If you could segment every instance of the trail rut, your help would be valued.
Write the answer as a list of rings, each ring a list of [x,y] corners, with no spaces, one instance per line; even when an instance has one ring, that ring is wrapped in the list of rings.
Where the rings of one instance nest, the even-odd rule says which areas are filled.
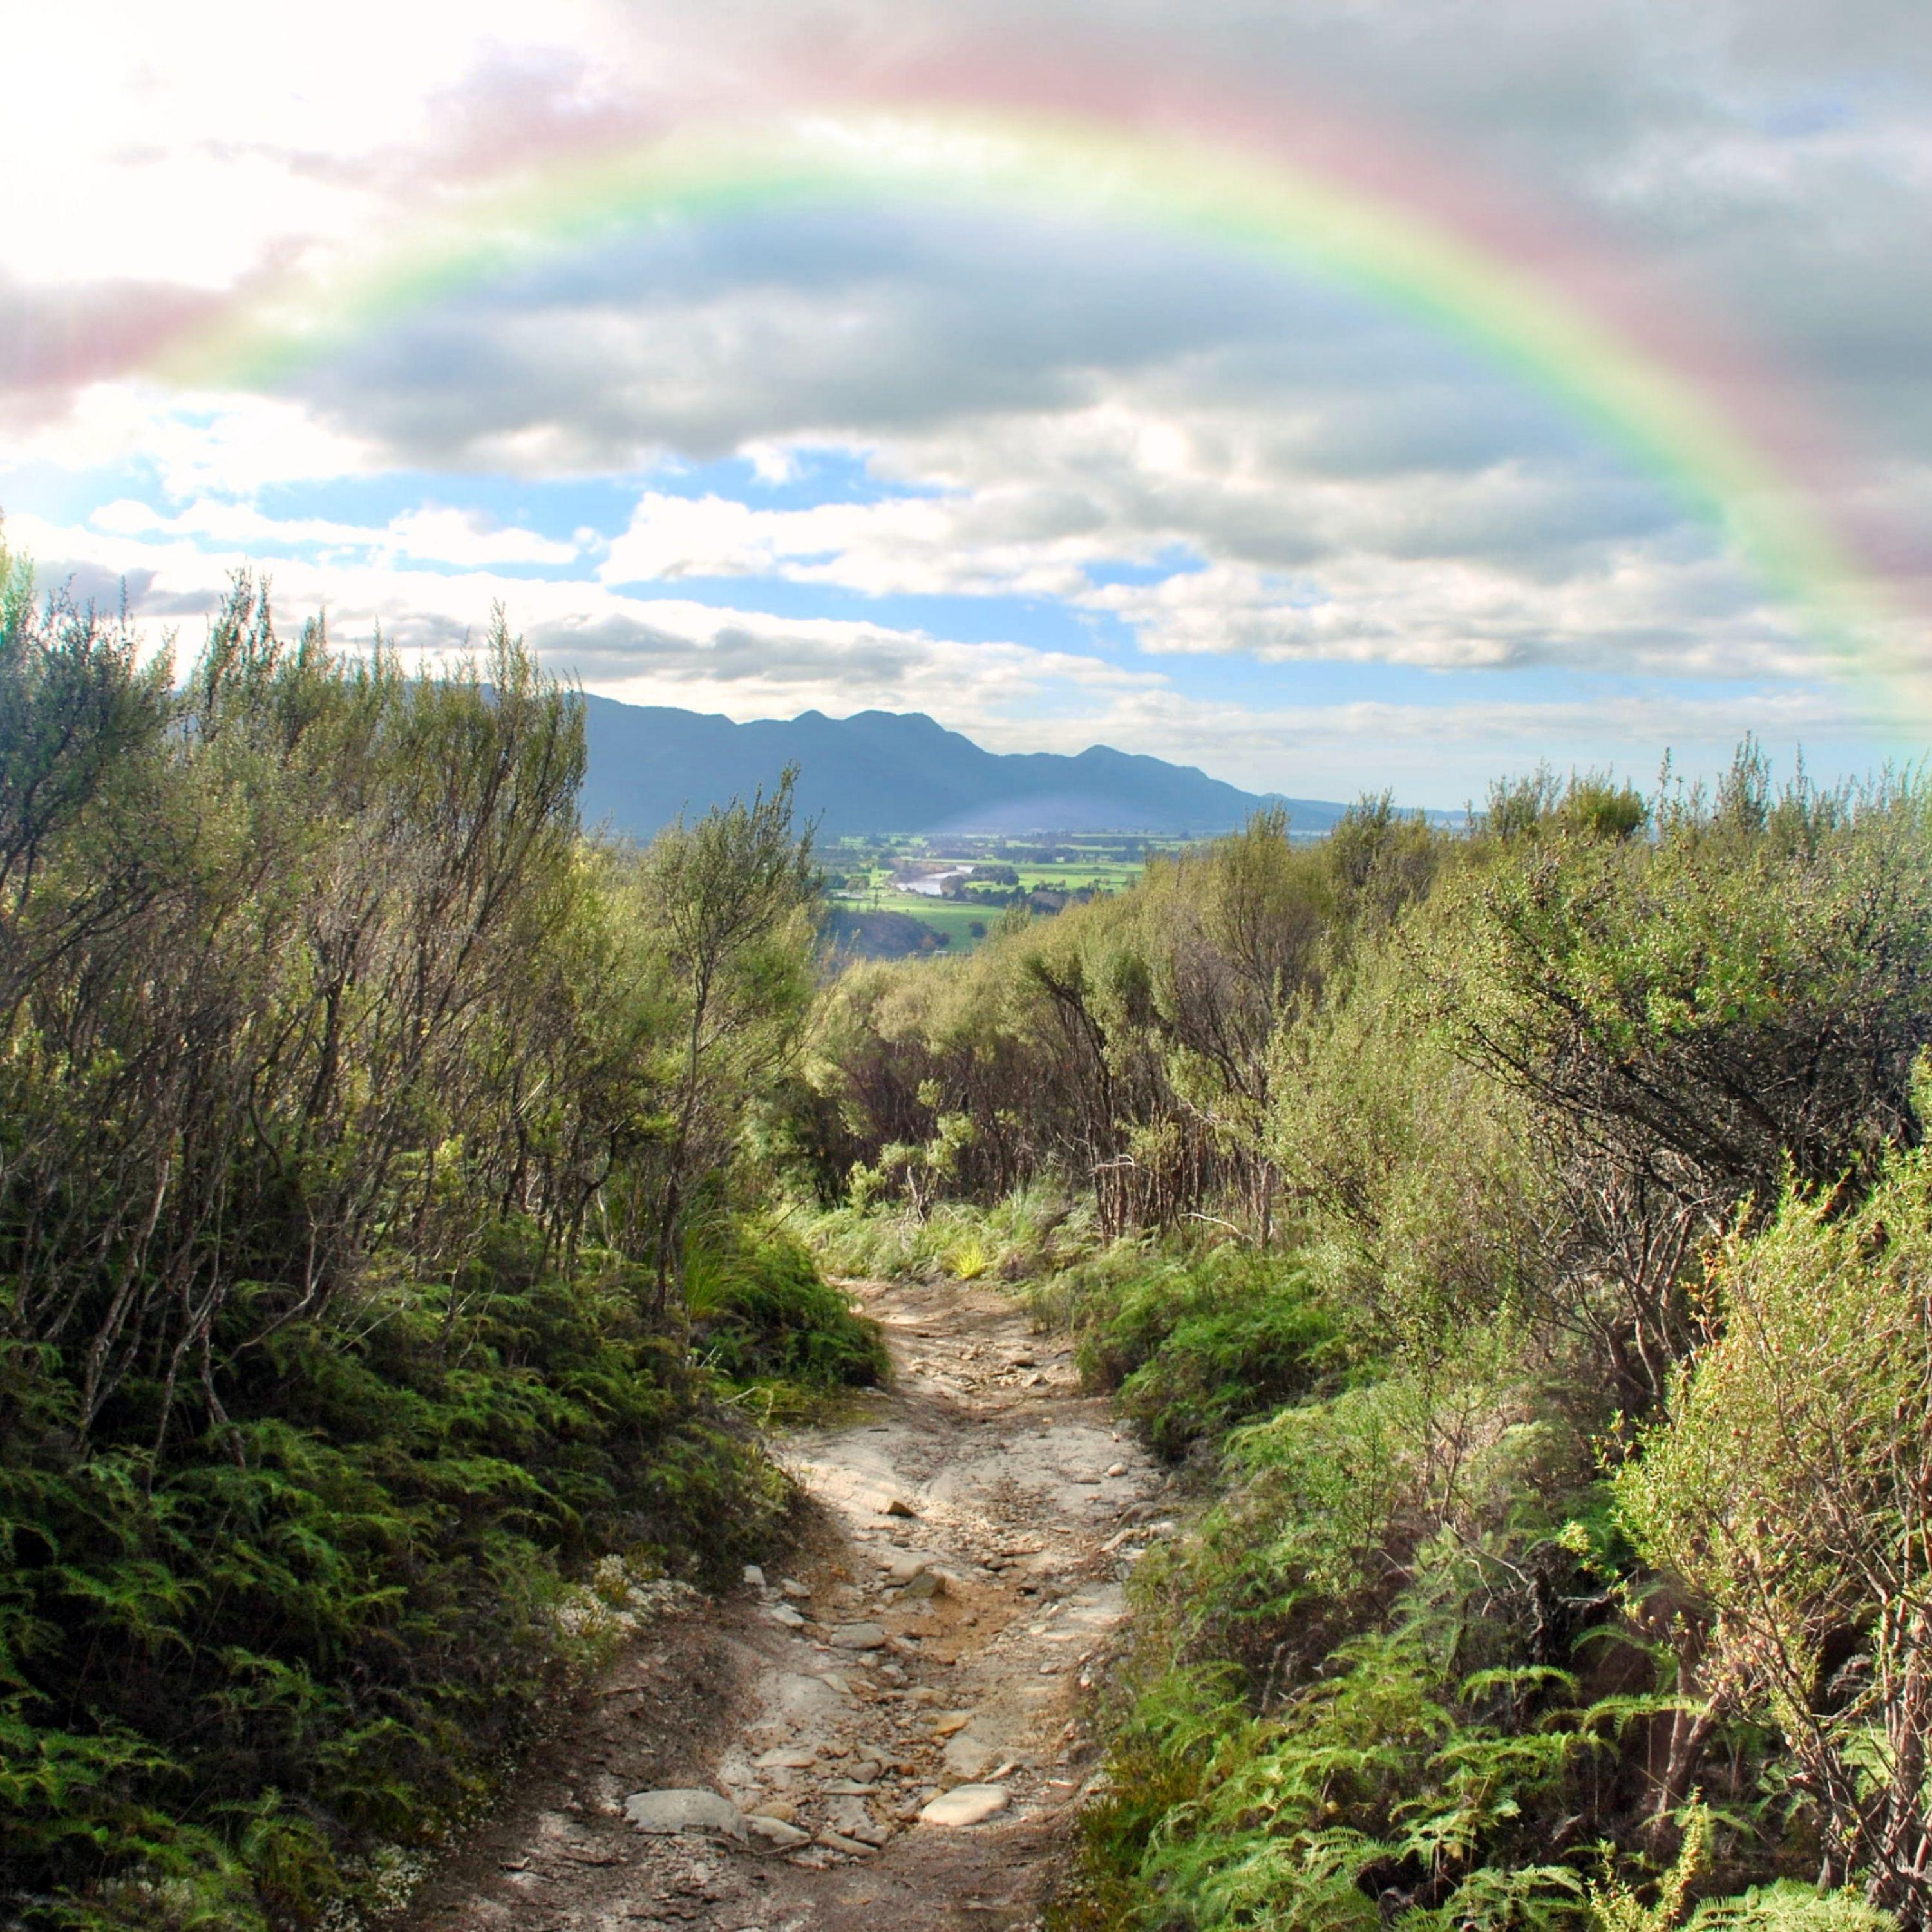
[[[748,1572],[742,1592],[650,1628],[537,1755],[494,1822],[426,1888],[408,1916],[415,1932],[644,1932],[658,1926],[749,1932],[1022,1928],[1034,1924],[1066,1853],[1073,1810],[1092,1762],[1079,1712],[1125,1616],[1121,1579],[1150,1542],[1173,1527],[1161,1516],[1160,1474],[1097,1400],[1082,1396],[1066,1352],[1042,1346],[1010,1299],[988,1286],[861,1284],[856,1290],[887,1336],[896,1375],[840,1426],[791,1436],[779,1452],[814,1501],[812,1528],[783,1571]],[[982,1822],[936,1822],[949,1808]]]

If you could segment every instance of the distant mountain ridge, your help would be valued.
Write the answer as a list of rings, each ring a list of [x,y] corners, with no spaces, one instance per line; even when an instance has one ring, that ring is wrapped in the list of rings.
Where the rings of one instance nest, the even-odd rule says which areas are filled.
[[[867,711],[839,720],[812,710],[790,720],[736,722],[719,716],[586,696],[588,771],[582,801],[585,822],[644,838],[672,820],[772,786],[788,764],[799,766],[796,799],[800,818],[818,821],[825,833],[986,832],[1010,833],[1120,831],[1172,836],[1208,834],[1236,827],[1257,808],[1280,802],[1299,832],[1328,830],[1346,808],[1333,802],[1252,794],[1190,767],[1097,746],[1076,754],[992,753],[923,714]]]

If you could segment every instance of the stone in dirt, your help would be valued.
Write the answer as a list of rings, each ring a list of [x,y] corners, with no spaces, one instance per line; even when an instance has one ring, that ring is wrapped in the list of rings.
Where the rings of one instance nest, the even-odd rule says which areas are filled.
[[[887,1642],[887,1634],[880,1624],[871,1622],[862,1622],[838,1626],[831,1632],[831,1641],[836,1647],[854,1650],[870,1651],[884,1648]]]
[[[932,1728],[935,1736],[944,1738],[964,1729],[971,1723],[974,1714],[970,1712],[952,1712],[933,1720]]]
[[[872,1825],[871,1814],[862,1798],[848,1796],[837,1798],[828,1808],[825,1820],[826,1827],[844,1836],[856,1838],[862,1842],[870,1842],[867,1835]]]
[[[918,1513],[912,1506],[901,1498],[895,1497],[886,1504],[884,1514],[890,1516],[907,1518],[916,1518]]]
[[[872,1856],[876,1848],[827,1828],[820,1833],[818,1842],[820,1846],[838,1850],[851,1856],[866,1857]]]
[[[650,1834],[670,1834],[689,1831],[716,1832],[742,1840],[746,1828],[744,1820],[730,1802],[714,1791],[694,1789],[674,1789],[637,1792],[626,1800],[623,1814],[636,1831]]]
[[[839,1710],[847,1700],[843,1684],[835,1684],[825,1676],[797,1672],[781,1672],[771,1686],[767,1706],[776,1718],[802,1724]]]
[[[958,1785],[985,1780],[990,1768],[998,1761],[999,1753],[992,1744],[966,1732],[952,1738],[946,1744],[941,1759],[950,1782]]]
[[[808,1768],[817,1762],[817,1753],[812,1749],[800,1747],[773,1748],[764,1753],[754,1760],[755,1768],[761,1769],[779,1768],[801,1769]]]
[[[745,1822],[750,1832],[766,1843],[780,1849],[790,1849],[809,1843],[810,1834],[790,1822],[766,1814],[754,1814],[746,1817]]]
[[[1006,1809],[1011,1799],[1005,1788],[994,1784],[966,1784],[939,1795],[926,1804],[919,1813],[920,1822],[958,1828],[980,1824]]]
[[[748,1587],[761,1589],[765,1587],[766,1580],[761,1568],[755,1564],[746,1564],[743,1568],[742,1581]]]
[[[808,1620],[788,1603],[780,1603],[766,1606],[762,1612],[766,1619],[783,1628],[796,1629],[803,1628]]]

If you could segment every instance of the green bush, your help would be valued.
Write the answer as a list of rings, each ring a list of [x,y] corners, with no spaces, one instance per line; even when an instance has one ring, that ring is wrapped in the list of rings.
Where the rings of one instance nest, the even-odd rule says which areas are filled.
[[[1454,1369],[1390,1373],[1281,1408],[1227,1437],[1225,1492],[1188,1537],[1139,1566],[1135,1644],[1120,1679],[1124,1702],[1110,1756],[1108,1796],[1088,1816],[1070,1926],[1210,1928],[1272,1925],[1512,1928],[1582,1921],[1598,1831],[1628,1827],[1618,1778],[1599,1774],[1624,1728],[1658,1706],[1642,1695],[1588,1683],[1582,1665],[1611,1630],[1611,1603],[1569,1525],[1578,1511],[1604,1508],[1585,1443],[1521,1381],[1516,1346],[1508,1336],[1471,1336],[1454,1352]],[[1563,1857],[1549,1846],[1567,1818]]]
[[[1922,1147],[1889,1156],[1868,1199],[1849,1214],[1826,1191],[1792,1188],[1760,1232],[1737,1228],[1712,1261],[1704,1344],[1673,1378],[1667,1416],[1648,1429],[1617,1478],[1618,1513],[1643,1556],[1710,1617],[1710,1633],[1687,1681],[1706,1709],[1744,1709],[1777,1727],[1804,1788],[1816,1796],[1829,1868],[1868,1875],[1869,1898],[1918,1925],[1932,1912],[1932,1880],[1922,1849],[1932,1843],[1932,1798],[1924,1774],[1932,1730],[1924,1687],[1932,1568],[1932,1154]],[[1932,1097],[1923,1065],[1914,1097],[1922,1112]]]
[[[876,1324],[858,1314],[848,1294],[824,1280],[810,1251],[796,1238],[778,1231],[728,1225],[700,1229],[688,1245],[685,1274],[686,1298],[692,1318],[694,1342],[710,1367],[735,1384],[785,1384],[809,1394],[878,1383],[888,1372],[889,1360]]]
[[[1078,1367],[1088,1386],[1115,1392],[1120,1411],[1137,1424],[1160,1454],[1176,1459],[1198,1442],[1217,1442],[1234,1426],[1308,1395],[1340,1366],[1336,1328],[1294,1262],[1226,1244],[1192,1250],[1121,1241],[1060,1276],[1035,1302],[1041,1313],[1076,1330]]]
[[[1114,1742],[1062,1921],[1083,1928],[1405,1927],[1410,1932],[1658,1932],[1932,1922],[1932,1163],[1922,1152],[1932,1093],[1912,1076],[1932,1040],[1932,790],[1923,769],[1822,790],[1801,774],[1780,784],[1750,742],[1713,785],[1665,780],[1647,797],[1599,772],[1505,783],[1456,832],[1364,799],[1328,837],[1298,840],[1278,810],[1231,836],[1156,858],[1132,890],[1040,922],[1012,919],[941,973],[874,967],[827,990],[814,1024],[799,1142],[850,1192],[812,1238],[849,1272],[1027,1277],[1035,1318],[1073,1335],[1082,1372],[1168,1456],[1192,1456],[1208,1506],[1184,1537],[1158,1539],[1131,1572],[1138,1613],[1124,1666],[1107,1674]],[[994,1203],[1028,1181],[1072,1191],[1093,1232],[1004,1258]]]
[[[965,1200],[941,1202],[922,1215],[896,1202],[854,1202],[814,1215],[803,1225],[803,1238],[836,1274],[856,1279],[969,1280],[988,1274],[1007,1282],[1036,1279],[1067,1267],[1091,1252],[1096,1240],[1093,1206],[1049,1182],[1036,1180],[986,1205]]]
[[[582,1618],[568,1579],[608,1551],[624,1552],[630,1574],[721,1576],[766,1538],[788,1496],[777,1472],[714,1418],[680,1339],[649,1318],[644,1271],[591,1255],[566,1276],[548,1268],[533,1232],[500,1228],[455,1287],[398,1283],[329,1320],[284,1328],[224,1385],[224,1418],[154,1452],[130,1438],[74,1458],[71,1385],[22,1352],[5,1358],[10,1416],[0,1465],[0,1868],[54,1921],[291,1922],[368,1885],[372,1845],[428,1844],[481,1796],[531,1714],[592,1658],[608,1618]],[[134,1384],[123,1398],[130,1411],[149,1406],[156,1392]]]
[[[767,1537],[789,1491],[690,1352],[687,1320],[668,1293],[693,1202],[741,1195],[744,1124],[788,1077],[812,986],[809,839],[791,831],[788,778],[770,796],[673,830],[645,856],[585,841],[576,808],[584,759],[581,709],[496,622],[484,662],[418,679],[386,653],[344,658],[316,623],[285,642],[256,586],[239,577],[191,667],[146,652],[130,628],[32,592],[0,542],[0,1916],[44,1924],[286,1925],[395,1900],[420,1850],[485,1791],[530,1718],[682,1579],[724,1575]]]

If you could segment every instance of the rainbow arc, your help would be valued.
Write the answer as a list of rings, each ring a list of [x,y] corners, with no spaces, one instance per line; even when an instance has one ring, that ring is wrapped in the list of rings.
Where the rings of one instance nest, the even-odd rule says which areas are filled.
[[[428,221],[322,285],[292,280],[166,344],[152,365],[170,380],[202,388],[265,386],[390,323],[560,250],[597,246],[655,220],[710,220],[775,207],[863,205],[887,198],[1054,212],[1157,229],[1344,286],[1466,346],[1558,404],[1729,536],[1774,597],[1795,608],[1840,672],[1880,684],[1918,727],[1932,714],[1925,617],[1882,560],[1897,547],[1845,510],[1858,466],[1798,388],[1694,316],[1645,267],[1554,226],[1432,157],[1403,154],[1384,135],[1298,112],[1265,115],[1249,102],[1209,102],[1161,118],[1129,111],[1089,77],[1072,106],[1006,98],[983,73],[952,71],[922,98],[901,78],[892,99],[842,98],[763,116],[506,158],[506,179],[475,185],[454,216]]]

